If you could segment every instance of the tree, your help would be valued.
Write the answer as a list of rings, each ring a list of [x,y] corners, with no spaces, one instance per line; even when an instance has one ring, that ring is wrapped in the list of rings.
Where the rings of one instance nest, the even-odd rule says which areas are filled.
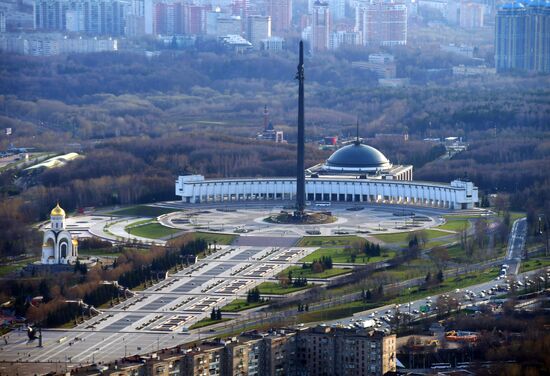
[[[256,303],[260,301],[261,299],[260,291],[259,291],[258,287],[255,287],[247,292],[247,303]]]
[[[372,293],[370,289],[367,289],[366,293],[365,294],[365,300],[370,301],[372,298]]]
[[[320,273],[324,271],[323,266],[321,262],[315,261],[312,264],[312,272],[315,273]]]
[[[447,248],[446,248],[442,246],[437,246],[431,249],[429,256],[430,258],[439,269],[445,269],[450,259],[450,257]]]
[[[436,277],[439,284],[441,284],[442,283],[444,279],[444,275],[442,270],[439,270]]]
[[[425,283],[427,284],[431,283],[431,277],[432,279],[431,272],[428,272],[425,278]]]

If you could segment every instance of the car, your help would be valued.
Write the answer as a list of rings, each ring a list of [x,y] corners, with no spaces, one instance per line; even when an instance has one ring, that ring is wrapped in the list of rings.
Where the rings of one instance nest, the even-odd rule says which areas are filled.
[[[415,314],[419,314],[420,312],[416,309],[415,308],[412,312]]]

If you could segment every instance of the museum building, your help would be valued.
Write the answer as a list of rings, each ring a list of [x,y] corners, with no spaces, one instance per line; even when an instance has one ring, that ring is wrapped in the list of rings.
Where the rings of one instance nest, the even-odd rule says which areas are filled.
[[[448,184],[431,182],[413,181],[413,165],[393,165],[384,154],[375,148],[364,144],[357,140],[335,151],[325,162],[306,169],[306,199],[311,202],[371,202],[391,204],[401,204],[454,209],[471,209],[478,201],[478,189],[468,179],[457,179]],[[201,175],[184,175],[177,178],[175,186],[176,195],[181,197],[184,202],[193,203],[207,203],[233,201],[262,200],[294,200],[296,192],[296,177],[206,179]]]

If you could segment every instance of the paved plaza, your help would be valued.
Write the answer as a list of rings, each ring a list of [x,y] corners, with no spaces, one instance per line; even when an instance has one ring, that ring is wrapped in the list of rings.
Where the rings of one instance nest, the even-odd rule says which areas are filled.
[[[0,360],[36,362],[68,362],[75,364],[112,361],[128,355],[143,353],[199,339],[212,329],[189,330],[190,326],[208,316],[213,308],[222,307],[237,298],[245,298],[247,291],[263,282],[276,280],[276,275],[291,265],[301,265],[300,260],[317,249],[294,246],[300,238],[307,235],[356,235],[368,238],[369,234],[410,231],[436,226],[442,223],[446,210],[405,206],[369,204],[357,206],[347,203],[335,204],[328,208],[310,207],[312,211],[318,210],[329,211],[336,217],[335,223],[311,226],[269,224],[264,219],[285,209],[281,207],[264,207],[260,204],[215,206],[186,204],[174,202],[160,205],[179,210],[157,218],[162,225],[186,231],[206,231],[239,235],[233,245],[218,246],[218,251],[179,272],[171,275],[154,286],[139,292],[129,299],[109,309],[104,309],[101,314],[72,329],[55,329],[43,330],[43,347],[38,347],[37,340],[29,344],[24,331],[10,333],[7,343],[0,346]],[[67,228],[78,237],[96,236],[110,240],[133,239],[161,244],[163,239],[146,239],[133,236],[125,231],[125,226],[146,219],[142,217],[117,217],[99,212],[92,215],[84,215],[67,218]],[[237,318],[241,313],[223,313],[226,318]],[[262,315],[262,312],[249,313],[245,315]],[[279,296],[263,295],[275,299]],[[322,279],[314,283],[325,283]]]

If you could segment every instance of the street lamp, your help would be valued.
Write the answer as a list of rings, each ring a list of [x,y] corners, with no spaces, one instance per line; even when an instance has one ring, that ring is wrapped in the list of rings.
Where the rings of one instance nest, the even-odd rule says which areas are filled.
[[[548,218],[545,214],[541,214],[538,216],[539,230],[539,234],[543,235],[544,236],[545,248],[545,256],[548,256],[549,252],[549,240],[548,231],[550,226],[548,222]]]

